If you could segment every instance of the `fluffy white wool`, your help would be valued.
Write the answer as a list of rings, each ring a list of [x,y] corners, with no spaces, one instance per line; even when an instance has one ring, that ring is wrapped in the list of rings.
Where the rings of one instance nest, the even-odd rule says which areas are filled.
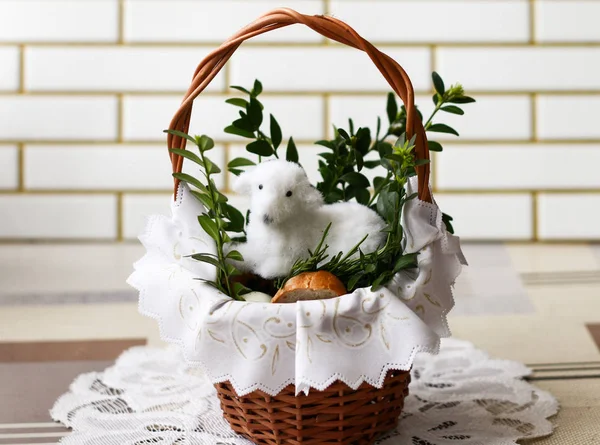
[[[361,250],[366,254],[379,248],[385,239],[385,234],[381,231],[386,225],[377,213],[365,206],[354,202],[343,202],[326,205],[320,192],[310,184],[305,172],[298,164],[282,160],[275,160],[262,163],[249,169],[238,177],[233,186],[236,193],[250,195],[250,218],[247,228],[247,242],[233,245],[229,247],[240,251],[244,258],[244,262],[235,264],[241,269],[253,272],[265,278],[285,276],[298,259],[309,257],[308,250],[314,250],[320,240],[327,225],[333,223],[325,243],[329,246],[327,252],[331,257],[339,252],[346,252],[355,245],[368,233],[368,237],[361,246]]]

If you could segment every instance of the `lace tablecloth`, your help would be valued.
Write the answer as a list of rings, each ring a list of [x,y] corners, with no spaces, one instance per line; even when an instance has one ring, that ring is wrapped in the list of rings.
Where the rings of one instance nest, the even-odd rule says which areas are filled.
[[[191,368],[184,362],[178,348],[161,349],[137,346],[123,353],[114,366],[100,373],[83,374],[74,381],[69,391],[59,398],[51,412],[53,418],[72,428],[74,432],[60,441],[65,445],[136,445],[149,444],[172,445],[252,445],[249,441],[234,434],[222,417],[214,388],[198,368]],[[518,362],[493,359],[470,343],[453,339],[444,339],[439,356],[420,353],[414,360],[410,390],[398,427],[382,437],[377,443],[383,445],[510,445],[523,438],[532,438],[551,434],[553,427],[548,418],[557,413],[558,403],[554,397],[522,380],[531,371]]]

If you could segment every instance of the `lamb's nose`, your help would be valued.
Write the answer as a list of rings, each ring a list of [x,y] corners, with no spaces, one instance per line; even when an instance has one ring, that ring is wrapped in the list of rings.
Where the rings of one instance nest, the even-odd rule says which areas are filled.
[[[265,214],[263,216],[263,222],[267,225],[271,224],[273,221],[273,220],[269,215]]]

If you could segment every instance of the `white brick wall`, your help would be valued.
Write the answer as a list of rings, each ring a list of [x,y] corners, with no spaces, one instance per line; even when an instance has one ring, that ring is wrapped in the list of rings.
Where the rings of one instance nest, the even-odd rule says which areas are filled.
[[[116,97],[86,96],[65,96],[55,95],[43,96],[21,95],[0,96],[0,114],[2,121],[0,128],[0,138],[4,140],[17,140],[21,141],[42,140],[101,140],[106,141],[115,140],[117,133],[118,102]]]
[[[600,53],[600,47],[571,46],[567,47],[501,47],[479,48],[439,48],[437,52],[438,70],[450,79],[458,79],[473,90],[494,91],[545,91],[596,90],[600,89]]]
[[[391,2],[386,0],[355,1],[339,0],[332,0],[331,8],[337,16],[355,25],[356,30],[366,38],[378,42],[491,42],[527,42],[529,35],[529,24],[528,3],[523,1],[488,0],[475,2],[470,0],[462,1],[439,1],[407,0]]]
[[[25,63],[27,67],[25,75],[25,88],[34,91],[185,91],[189,85],[195,66],[209,52],[207,48],[149,47],[114,47],[106,46],[100,47],[80,46],[70,47],[50,46],[32,46],[25,52]],[[210,84],[209,90],[222,90],[224,86],[222,74]]]
[[[543,0],[534,2],[536,10],[536,38],[542,42],[600,42],[600,29],[598,26],[598,17],[600,17],[600,3],[596,1],[584,0],[585,1],[569,0]]]
[[[391,89],[385,80],[366,55],[353,49],[332,46],[313,48],[309,51],[303,48],[292,47],[288,48],[241,48],[231,60],[231,83],[238,85],[249,85],[258,77],[269,91],[343,91],[356,90],[387,91]],[[426,48],[391,48],[381,47],[380,49],[402,63],[412,80],[415,88],[419,90],[427,90],[429,86],[430,66],[430,50]]]
[[[62,42],[73,41],[84,42],[91,41],[116,42],[118,33],[118,2],[113,0],[24,0],[3,0],[0,4],[0,40],[12,42]]]
[[[583,240],[590,239],[600,241],[600,210],[600,193],[580,194],[559,194],[543,193],[538,197],[539,216],[540,216],[538,229],[540,240],[559,240],[572,239]]]
[[[164,140],[163,129],[167,128],[169,123],[181,100],[180,96],[135,95],[125,97],[124,101],[123,132],[124,139],[133,141]],[[323,98],[318,95],[304,95],[287,97],[267,96],[260,98],[265,107],[265,113],[272,113],[277,119],[282,129],[284,137],[291,135],[298,140],[310,140],[314,141],[323,138],[323,109]],[[202,96],[195,100],[190,127],[190,131],[199,134],[208,134],[216,140],[232,140],[237,138],[223,131],[224,127],[237,118],[240,109],[224,102],[231,95],[218,95],[214,96]]]
[[[20,78],[19,51],[18,47],[9,46],[5,47],[0,47],[0,91],[13,91],[19,89]]]
[[[25,239],[114,239],[117,235],[117,199],[113,195],[53,194],[25,194],[21,195],[0,195],[0,239],[14,238]]]
[[[535,190],[539,189],[600,188],[600,175],[597,170],[600,163],[600,144],[580,144],[574,145],[546,144],[501,145],[493,144],[482,146],[472,146],[454,145],[436,158],[435,171],[437,175],[437,186],[441,189],[459,189],[466,190],[489,189],[521,189]]]
[[[600,0],[399,0],[170,0],[4,0],[0,2],[0,219],[0,239],[133,239],[141,229],[146,213],[168,212],[171,181],[164,133],[198,62],[229,35],[270,8],[288,6],[310,14],[329,13],[346,21],[406,68],[418,93],[416,99],[424,115],[432,111],[430,72],[437,69],[448,84],[460,82],[479,102],[464,107],[466,116],[445,115],[443,120],[461,132],[461,139],[436,133],[436,139],[445,141],[445,152],[434,156],[434,186],[439,204],[455,218],[456,231],[467,240],[545,240],[600,239],[595,211],[600,207],[600,126],[597,119],[600,106]],[[298,142],[301,159],[313,181],[318,178],[315,140],[331,136],[333,124],[345,126],[349,116],[358,125],[374,126],[378,115],[385,119],[386,82],[364,54],[326,41],[316,33],[297,25],[263,35],[242,46],[195,104],[190,131],[212,135],[219,143],[211,157],[221,164],[243,152],[240,139],[222,132],[238,111],[223,101],[237,92],[227,89],[228,84],[248,85],[257,77],[263,81],[265,108],[279,119],[285,138],[292,134]],[[224,189],[234,179],[220,175],[218,182]],[[230,195],[235,204],[245,208],[246,199]]]
[[[443,193],[437,193],[436,200],[442,209],[454,218],[453,226],[458,235],[466,234],[467,239],[482,240],[530,240],[533,234],[532,217],[532,199],[530,195],[525,193],[513,194],[480,194],[476,195]]]
[[[152,0],[136,0],[125,3],[125,39],[129,42],[211,42],[220,43],[265,12],[276,7],[288,7],[302,11],[308,14],[323,14],[324,6],[320,0],[266,1],[228,0],[209,1],[171,0],[167,2]],[[289,42],[317,42],[322,39],[319,35],[303,27],[295,25],[262,36],[254,41]],[[228,20],[220,20],[226,16]]]
[[[0,189],[16,189],[18,186],[19,177],[18,166],[18,148],[14,145],[0,145]]]

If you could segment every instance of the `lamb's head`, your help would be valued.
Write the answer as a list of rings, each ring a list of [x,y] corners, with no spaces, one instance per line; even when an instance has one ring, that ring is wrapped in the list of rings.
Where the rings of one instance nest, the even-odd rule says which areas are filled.
[[[310,183],[303,168],[295,163],[282,160],[274,160],[264,162],[250,168],[239,176],[232,186],[237,193],[250,195],[251,200],[250,205],[251,219],[255,218],[265,224],[274,226],[285,223],[291,218],[297,217],[306,212],[319,207],[324,204],[322,196]]]

